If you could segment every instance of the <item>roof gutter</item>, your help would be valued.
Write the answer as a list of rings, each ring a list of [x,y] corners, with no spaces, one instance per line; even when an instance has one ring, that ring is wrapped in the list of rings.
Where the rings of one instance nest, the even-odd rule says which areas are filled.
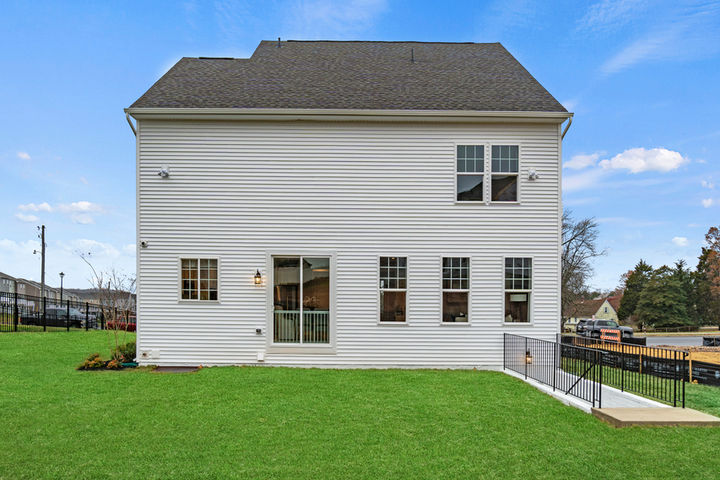
[[[561,135],[561,140],[563,140],[570,127],[572,123],[574,114],[569,114],[568,121],[568,122],[563,131]]]
[[[491,111],[443,110],[387,110],[355,109],[305,109],[231,108],[126,108],[126,115],[138,119],[174,119],[205,120],[231,119],[238,120],[291,121],[297,120],[314,121],[401,121],[405,122],[416,121],[443,122],[487,122],[546,123],[561,123],[573,116],[569,112],[537,112]]]

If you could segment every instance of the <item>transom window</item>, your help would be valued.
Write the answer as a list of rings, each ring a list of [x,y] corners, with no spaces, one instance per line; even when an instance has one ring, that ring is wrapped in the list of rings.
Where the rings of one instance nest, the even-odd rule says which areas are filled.
[[[505,283],[505,322],[512,323],[526,323],[530,321],[529,314],[530,299],[532,287],[532,258],[506,258],[504,279]]]
[[[493,145],[491,151],[491,201],[496,202],[516,202],[518,198],[519,147],[516,145]]]
[[[477,201],[482,202],[484,198],[483,194],[484,186],[485,152],[483,145],[457,145],[457,165],[456,170],[457,192],[457,201]]]
[[[187,258],[181,259],[181,299],[186,300],[215,301],[218,299],[218,274],[217,259]]]
[[[380,257],[379,262],[379,284],[380,306],[380,322],[406,322],[406,316],[407,271],[407,257]]]
[[[285,344],[328,344],[330,337],[330,257],[297,256],[295,257],[273,257],[273,342]]]
[[[445,323],[468,322],[469,318],[468,298],[469,292],[469,258],[463,257],[450,257],[442,259],[442,321]]]

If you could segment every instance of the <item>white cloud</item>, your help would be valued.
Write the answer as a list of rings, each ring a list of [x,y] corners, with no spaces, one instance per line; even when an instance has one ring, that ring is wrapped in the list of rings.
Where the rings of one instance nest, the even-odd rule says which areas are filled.
[[[287,37],[308,38],[326,38],[331,36],[343,38],[352,37],[371,28],[379,15],[385,11],[388,3],[384,0],[349,0],[342,2],[336,2],[329,0],[306,0],[295,3],[289,10],[285,20],[288,25]]]
[[[86,184],[84,185],[88,185],[89,182],[88,181],[84,176],[81,176],[79,179],[81,183]]]
[[[121,255],[117,248],[110,244],[90,239],[77,239],[67,243],[62,243],[61,246],[67,252],[71,253],[88,255],[90,259],[95,259],[110,260],[115,259]]]
[[[126,244],[122,249],[123,253],[132,257],[136,256],[136,245],[134,244]]]
[[[715,187],[715,184],[710,181],[706,180],[702,180],[701,182],[701,186],[705,188],[712,189],[716,188]]]
[[[23,151],[19,151],[18,153],[17,151],[17,157],[24,160],[31,160],[31,157],[27,152]]]
[[[567,110],[571,112],[575,111],[576,108],[579,102],[577,99],[569,99],[567,100],[561,102],[561,103]]]
[[[29,211],[40,212],[38,211],[52,212],[53,210],[51,206],[46,202],[38,204],[33,203],[25,204],[18,205],[18,209],[22,211]]]
[[[587,12],[578,23],[578,30],[593,31],[606,31],[613,30],[629,22],[642,10],[647,6],[647,2],[643,0],[603,0],[590,6]]]
[[[717,40],[717,32],[720,27],[720,3],[702,3],[680,4],[660,10],[650,30],[638,32],[638,38],[606,61],[601,67],[601,72],[607,75],[615,73],[640,63],[651,61],[672,61],[705,58],[715,54],[720,48],[720,44]]]
[[[601,169],[592,169],[573,175],[564,175],[562,181],[563,191],[567,192],[588,189],[598,186],[598,182],[609,173]]]
[[[703,199],[702,202],[703,207],[708,208],[712,206],[715,202],[714,203],[714,199],[710,198],[705,198],[707,199]]]
[[[596,152],[591,154],[579,154],[574,156],[568,161],[563,164],[563,167],[569,169],[578,170],[586,168],[595,165],[597,161],[601,156],[602,152]]]
[[[672,238],[672,241],[675,245],[683,247],[688,245],[688,239],[685,237],[681,237],[677,236]]]
[[[86,225],[87,224],[92,224],[94,223],[94,219],[91,215],[83,213],[78,214],[76,213],[70,216],[71,219],[74,223]]]
[[[662,148],[644,149],[646,148],[634,148],[625,151],[608,160],[603,160],[598,164],[604,169],[621,169],[628,170],[632,173],[638,173],[648,171],[668,172],[676,169],[690,160],[684,157],[680,153]]]
[[[35,222],[39,220],[37,216],[30,214],[16,213],[15,217],[24,222]]]
[[[79,201],[77,202],[73,202],[69,204],[59,204],[57,207],[58,210],[65,213],[80,212],[102,212],[103,210],[101,206],[97,204],[87,201]]]

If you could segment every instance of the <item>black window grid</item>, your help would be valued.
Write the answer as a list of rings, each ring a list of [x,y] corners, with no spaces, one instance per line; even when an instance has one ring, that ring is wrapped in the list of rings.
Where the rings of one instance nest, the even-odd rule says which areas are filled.
[[[532,259],[525,257],[510,257],[505,259],[505,290],[518,290],[527,291],[532,289]]]
[[[465,257],[444,257],[442,260],[443,264],[442,275],[442,286],[443,290],[469,290],[469,258]]]
[[[379,265],[380,271],[380,288],[383,290],[405,290],[407,287],[407,257],[380,257]]]

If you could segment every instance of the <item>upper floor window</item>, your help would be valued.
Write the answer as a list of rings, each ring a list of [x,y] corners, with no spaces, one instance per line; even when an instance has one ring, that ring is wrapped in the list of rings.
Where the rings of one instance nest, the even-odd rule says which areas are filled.
[[[186,258],[181,259],[181,299],[188,300],[214,301],[218,300],[218,259]]]
[[[406,318],[407,269],[407,257],[380,257],[379,262],[379,266],[380,322],[405,322]]]
[[[532,287],[532,258],[506,258],[505,261],[505,322],[514,323],[526,323],[530,321],[529,312],[530,308],[530,298]]]
[[[451,257],[442,259],[442,321],[445,323],[464,322],[468,322],[468,318],[469,304],[468,300],[469,290],[469,258],[465,257]]]
[[[483,145],[457,145],[457,156],[456,179],[457,190],[456,197],[457,201],[476,201],[481,202],[485,199],[483,195],[484,185],[485,153]]]
[[[491,150],[491,201],[496,202],[516,202],[518,198],[519,147],[516,145],[493,145]]]

